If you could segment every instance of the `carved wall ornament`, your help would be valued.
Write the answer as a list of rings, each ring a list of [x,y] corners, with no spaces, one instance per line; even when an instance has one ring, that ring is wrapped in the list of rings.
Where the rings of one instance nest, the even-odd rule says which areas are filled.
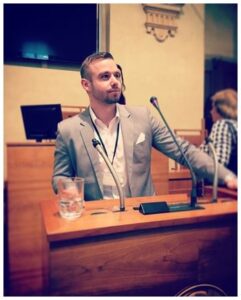
[[[144,11],[146,15],[146,23],[145,21],[146,32],[150,34],[151,32],[155,36],[156,40],[160,42],[164,42],[168,37],[174,37],[177,32],[178,27],[175,20],[179,17],[182,12],[182,7],[183,9],[184,4],[142,4]]]

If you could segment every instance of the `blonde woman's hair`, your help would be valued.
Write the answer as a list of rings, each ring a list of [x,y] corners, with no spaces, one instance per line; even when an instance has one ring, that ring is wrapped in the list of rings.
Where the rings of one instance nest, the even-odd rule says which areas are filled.
[[[218,92],[214,94],[211,98],[212,102],[216,109],[219,114],[224,118],[230,119],[237,120],[237,93],[235,90],[231,89],[226,89]]]

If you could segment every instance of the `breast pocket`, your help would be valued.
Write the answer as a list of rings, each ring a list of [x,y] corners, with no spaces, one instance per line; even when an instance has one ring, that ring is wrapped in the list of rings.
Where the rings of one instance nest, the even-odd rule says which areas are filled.
[[[151,157],[149,142],[148,144],[147,140],[145,140],[139,143],[134,146],[133,161],[136,165],[137,164],[141,165],[146,166],[146,164],[150,162],[150,155]]]

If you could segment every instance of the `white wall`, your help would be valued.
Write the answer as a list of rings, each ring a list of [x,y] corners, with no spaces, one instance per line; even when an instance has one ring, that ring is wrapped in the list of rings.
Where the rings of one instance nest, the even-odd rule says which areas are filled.
[[[5,142],[18,142],[25,141],[25,136],[20,107],[21,105],[36,104],[52,104],[59,103],[63,105],[88,105],[88,98],[81,87],[80,79],[80,75],[78,71],[60,70],[53,69],[24,67],[5,65],[4,68],[4,116],[5,138]]]
[[[149,99],[154,95],[158,97],[160,105],[168,121],[173,128],[200,128],[203,114],[204,66],[204,24],[200,19],[193,7],[194,6],[204,20],[204,8],[203,4],[191,5],[186,4],[183,9],[183,13],[177,21],[178,27],[178,32],[175,38],[169,38],[164,42],[159,42],[151,35],[146,33],[144,25],[146,18],[141,4],[111,4],[110,41],[110,49],[116,59],[122,66],[124,70],[126,84],[127,88],[126,93],[128,103],[133,104],[138,104],[150,106]]]

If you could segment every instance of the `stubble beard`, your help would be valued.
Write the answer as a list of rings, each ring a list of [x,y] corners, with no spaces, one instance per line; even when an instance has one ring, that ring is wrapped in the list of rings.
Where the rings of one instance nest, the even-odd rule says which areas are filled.
[[[115,95],[110,96],[110,94],[104,95],[103,93],[102,95],[97,92],[98,91],[93,88],[93,91],[92,96],[99,101],[105,104],[110,104],[108,105],[119,103],[120,97],[121,97],[121,93],[117,92],[116,93]]]
[[[119,101],[120,97],[116,98],[108,98],[103,101],[107,104],[114,104],[119,103]]]
[[[113,96],[115,97],[110,97],[109,99],[108,95],[104,100],[104,103],[109,104],[115,104],[119,102],[120,98],[120,93],[118,93]]]

